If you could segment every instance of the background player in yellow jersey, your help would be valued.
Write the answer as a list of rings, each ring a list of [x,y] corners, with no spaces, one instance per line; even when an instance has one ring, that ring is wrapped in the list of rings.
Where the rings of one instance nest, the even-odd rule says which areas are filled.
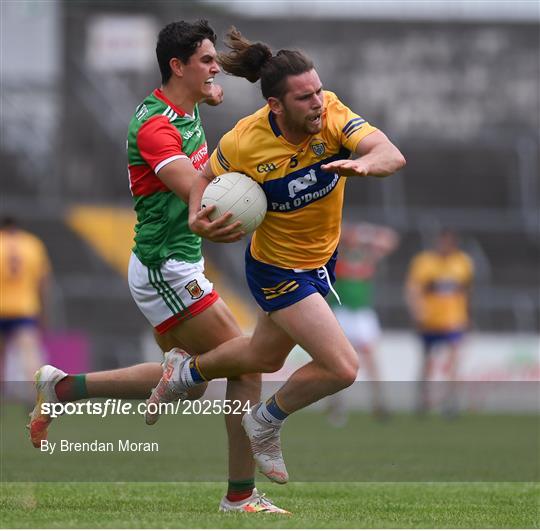
[[[252,337],[234,339],[203,355],[185,360],[175,352],[167,356],[163,377],[149,400],[156,403],[173,399],[200,380],[253,372],[274,372],[282,366],[291,349],[298,343],[311,355],[312,361],[295,372],[278,392],[243,417],[242,423],[250,439],[254,457],[262,473],[277,483],[285,483],[289,477],[281,454],[280,427],[288,415],[352,384],[357,376],[358,357],[324,298],[330,290],[340,231],[345,177],[384,176],[392,174],[404,165],[404,157],[385,135],[341,103],[335,94],[325,91],[311,60],[300,52],[281,50],[276,55],[263,43],[250,43],[233,28],[229,33],[228,45],[232,51],[219,57],[224,71],[254,82],[260,79],[262,93],[267,102],[263,108],[242,120],[223,137],[201,176],[196,180],[190,195],[190,226],[194,232],[214,240],[216,225],[208,220],[209,209],[199,210],[202,193],[214,176],[231,171],[238,171],[249,175],[261,184],[268,200],[268,213],[246,249],[246,275],[250,289],[260,307],[256,328]],[[348,158],[351,153],[358,157],[355,161]]]
[[[42,241],[34,235],[21,229],[13,218],[4,218],[0,226],[0,381],[4,381],[4,373],[7,351],[12,348],[17,355],[26,381],[32,381],[34,373],[43,362],[41,331],[46,325],[47,298],[49,290],[51,266],[46,248]]]
[[[410,313],[423,344],[423,357],[419,382],[418,409],[420,413],[428,409],[429,401],[427,381],[431,378],[434,364],[432,354],[436,347],[445,347],[447,357],[446,366],[449,383],[456,381],[460,347],[465,333],[469,326],[470,316],[469,306],[470,292],[474,271],[472,259],[459,248],[457,235],[451,230],[445,229],[438,234],[433,249],[424,251],[415,256],[411,262],[406,283],[406,299]],[[447,412],[454,413],[456,405],[454,384],[448,390],[445,407]]]

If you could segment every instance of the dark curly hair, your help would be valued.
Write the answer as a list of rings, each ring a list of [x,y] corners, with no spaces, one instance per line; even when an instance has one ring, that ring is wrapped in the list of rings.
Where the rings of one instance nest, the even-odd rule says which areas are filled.
[[[169,63],[172,58],[178,58],[186,65],[204,39],[209,39],[214,45],[217,38],[215,32],[210,26],[207,20],[202,19],[192,23],[181,21],[173,22],[164,27],[159,34],[156,49],[157,60],[159,65],[163,84],[167,83],[172,74]]]

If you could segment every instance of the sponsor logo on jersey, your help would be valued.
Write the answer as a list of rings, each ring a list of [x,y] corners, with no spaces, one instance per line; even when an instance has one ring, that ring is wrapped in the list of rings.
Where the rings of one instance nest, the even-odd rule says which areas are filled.
[[[311,148],[314,154],[318,157],[322,156],[324,155],[326,151],[325,145],[322,141],[320,142],[315,142],[310,145]]]
[[[270,162],[271,163],[262,163],[257,165],[257,172],[260,173],[267,173],[273,171],[277,169],[276,165],[274,163]]]
[[[297,193],[317,183],[317,179],[315,170],[311,169],[308,174],[305,175],[296,179],[291,180],[288,185],[289,196],[292,200],[297,194]]]
[[[339,173],[328,172],[321,170],[322,164],[349,157],[350,153],[347,149],[342,149],[337,153],[317,161],[313,164],[291,172],[277,179],[269,179],[261,183],[267,199],[268,211],[277,212],[290,212],[307,206],[311,203],[323,198],[332,192],[339,182],[340,177]],[[313,160],[313,156],[308,148],[309,159]]]
[[[200,169],[204,163],[208,160],[208,150],[206,141],[198,150],[190,155],[190,159],[195,169]]]
[[[326,196],[334,189],[338,182],[340,177],[338,173],[334,174],[332,180],[327,185],[312,192],[307,192],[302,195],[295,197],[290,201],[279,202],[275,201],[269,202],[269,210],[274,211],[282,212],[295,210],[307,205],[312,202],[320,199]]]
[[[185,287],[185,288],[189,293],[192,299],[195,300],[199,299],[203,296],[204,292],[204,291],[200,286],[197,280],[191,280]]]
[[[193,136],[200,137],[202,133],[199,127],[196,127],[195,129],[187,131],[182,135],[184,140],[186,140],[186,141],[193,137]]]

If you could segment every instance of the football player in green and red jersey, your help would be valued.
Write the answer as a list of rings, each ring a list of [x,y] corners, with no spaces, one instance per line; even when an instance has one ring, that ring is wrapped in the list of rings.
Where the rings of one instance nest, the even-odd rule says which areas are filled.
[[[222,88],[213,81],[220,71],[215,48],[216,35],[205,20],[193,24],[181,21],[168,24],[159,34],[156,51],[163,84],[138,106],[129,125],[127,146],[130,186],[137,215],[135,243],[129,266],[129,286],[136,303],[153,327],[156,339],[163,352],[178,348],[191,352],[207,352],[225,341],[241,336],[241,331],[229,309],[214,290],[212,284],[205,276],[200,237],[191,232],[188,225],[188,202],[191,185],[208,158],[208,151],[198,107],[202,101],[217,106],[223,99]],[[159,363],[146,363],[119,370],[72,376],[51,366],[44,366],[36,373],[37,403],[31,418],[30,429],[32,442],[36,447],[46,437],[51,418],[41,413],[42,402],[64,402],[90,397],[147,398],[163,373]],[[287,513],[257,492],[254,482],[254,466],[249,443],[240,423],[241,415],[227,415],[226,422],[229,439],[229,488],[220,505],[220,510],[230,511]],[[260,375],[252,374],[229,379],[226,398],[235,401],[257,403],[260,393]],[[237,223],[225,226],[231,214],[225,214],[211,224],[212,236],[221,241],[234,241],[242,237]],[[202,379],[189,398],[200,397],[206,387]]]
[[[380,260],[395,250],[399,243],[399,237],[396,231],[388,227],[365,223],[343,223],[340,241],[338,258],[335,271],[336,277],[334,288],[340,298],[340,305],[333,297],[329,300],[338,321],[360,358],[361,366],[365,368],[367,378],[370,382],[372,394],[372,407],[375,417],[382,419],[387,416],[380,383],[380,377],[375,357],[375,348],[381,332],[378,316],[374,308],[374,279]],[[328,397],[327,403],[330,423],[340,427],[346,423],[347,415],[345,409],[344,397],[342,393],[337,393]]]

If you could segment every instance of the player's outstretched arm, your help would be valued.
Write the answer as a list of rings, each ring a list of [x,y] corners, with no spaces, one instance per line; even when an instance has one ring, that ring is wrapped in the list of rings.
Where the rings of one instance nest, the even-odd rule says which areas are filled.
[[[220,243],[229,243],[240,240],[246,233],[237,229],[241,224],[240,220],[228,225],[232,213],[228,212],[212,221],[208,217],[211,212],[215,209],[214,205],[205,208],[201,208],[201,201],[204,191],[214,176],[208,163],[204,170],[195,178],[190,191],[189,206],[189,225],[191,231],[206,239]]]
[[[331,172],[337,172],[345,176],[369,176],[384,177],[394,173],[403,167],[406,163],[405,158],[398,149],[381,131],[375,131],[360,141],[356,149],[356,153],[360,157],[356,159],[339,160],[320,166],[324,171]]]

